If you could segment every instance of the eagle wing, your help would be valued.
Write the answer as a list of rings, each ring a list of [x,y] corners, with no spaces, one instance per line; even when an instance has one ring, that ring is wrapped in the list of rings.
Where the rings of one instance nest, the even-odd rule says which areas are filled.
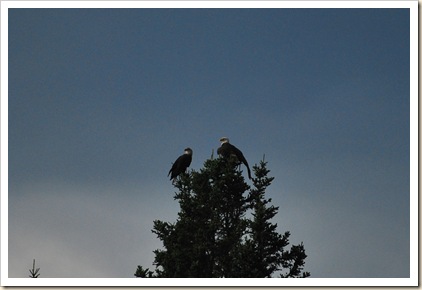
[[[240,162],[244,164],[247,168],[248,174],[249,179],[251,179],[251,172],[247,161],[243,154],[238,148],[233,145],[229,143],[224,143],[218,148],[217,153],[225,158],[229,158],[231,154],[232,155],[235,155],[239,161]]]
[[[170,179],[176,178],[179,174],[186,171],[187,167],[189,167],[191,163],[192,159],[192,156],[187,154],[182,154],[184,155],[179,156],[173,164],[168,174],[169,176],[171,172],[171,176]]]

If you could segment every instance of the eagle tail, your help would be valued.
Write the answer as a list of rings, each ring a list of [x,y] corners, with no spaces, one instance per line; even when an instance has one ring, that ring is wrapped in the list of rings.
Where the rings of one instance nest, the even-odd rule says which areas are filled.
[[[245,164],[247,168],[248,174],[249,179],[252,179],[251,175],[251,171],[247,162]]]

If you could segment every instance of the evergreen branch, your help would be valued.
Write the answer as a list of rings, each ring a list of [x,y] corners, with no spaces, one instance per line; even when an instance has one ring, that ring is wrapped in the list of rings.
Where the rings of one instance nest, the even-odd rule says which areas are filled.
[[[29,269],[29,271],[31,275],[28,276],[31,278],[38,278],[40,274],[38,273],[40,270],[40,268],[36,268],[35,270],[35,259],[33,259],[33,268],[31,269]]]

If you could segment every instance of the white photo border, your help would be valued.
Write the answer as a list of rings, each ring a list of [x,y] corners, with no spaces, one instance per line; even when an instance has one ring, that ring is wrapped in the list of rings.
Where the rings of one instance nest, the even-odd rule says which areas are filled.
[[[250,287],[275,286],[418,286],[418,207],[419,203],[418,194],[418,163],[419,159],[418,150],[418,111],[419,105],[418,96],[418,1],[1,1],[1,132],[1,286],[8,286],[152,286],[246,286]],[[228,278],[222,279],[200,278],[161,279],[117,278],[43,278],[33,279],[8,277],[8,12],[9,8],[410,8],[410,14],[410,156],[410,278],[313,278],[301,279],[267,279],[245,278],[240,279]]]

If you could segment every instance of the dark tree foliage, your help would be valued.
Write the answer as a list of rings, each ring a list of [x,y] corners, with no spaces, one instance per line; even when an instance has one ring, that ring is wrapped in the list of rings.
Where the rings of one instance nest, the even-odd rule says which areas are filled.
[[[134,276],[146,278],[158,277],[162,278],[177,277],[189,278],[214,277],[271,277],[277,272],[280,277],[309,277],[309,272],[303,272],[304,261],[306,256],[303,244],[293,246],[288,250],[290,232],[286,232],[282,235],[276,231],[277,225],[270,222],[277,213],[279,208],[268,204],[272,199],[266,199],[265,194],[266,188],[270,185],[274,178],[268,176],[267,162],[263,161],[253,167],[254,175],[252,188],[246,183],[236,161],[219,158],[215,159],[211,158],[204,162],[204,167],[198,172],[193,170],[180,176],[175,182],[175,186],[178,190],[173,197],[179,202],[180,208],[176,222],[172,223],[155,220],[152,231],[163,242],[163,249],[155,249],[154,272],[139,265]]]

